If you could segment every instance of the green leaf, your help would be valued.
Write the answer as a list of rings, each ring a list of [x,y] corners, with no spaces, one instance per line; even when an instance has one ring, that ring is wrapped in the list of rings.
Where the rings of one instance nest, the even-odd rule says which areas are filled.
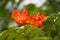
[[[15,33],[11,32],[9,36],[8,36],[6,40],[14,40],[15,36],[16,38],[17,33]]]
[[[8,30],[6,30],[2,32],[0,36],[0,40],[5,40],[10,33]]]
[[[22,38],[21,40],[28,40],[26,38]]]
[[[20,28],[19,31],[20,33],[24,33],[26,29],[27,29],[31,26],[27,25],[25,25],[24,28]]]
[[[53,39],[56,40],[60,40],[60,35],[58,35]]]
[[[23,36],[25,35],[17,35],[14,40],[24,40],[22,39],[26,40],[27,39]]]
[[[51,36],[50,33],[51,35],[51,30],[53,27],[53,26],[55,23],[54,18],[55,20],[57,16],[58,18],[58,14],[52,14],[46,21],[44,26],[44,30],[46,34],[46,36]],[[55,31],[55,28],[54,29]]]
[[[30,39],[32,40],[53,40],[51,38],[47,37],[36,37],[34,38]]]
[[[54,25],[52,25],[51,30],[56,30],[56,26]]]
[[[40,36],[44,36],[44,32],[41,30],[37,30],[39,29],[35,30],[29,34],[29,38],[32,38]]]
[[[0,32],[1,32],[3,28],[2,25],[4,23],[4,19],[0,19]]]
[[[31,25],[26,31],[25,29],[25,34],[24,32],[25,36],[32,32],[34,30],[35,30],[37,29],[33,27]]]

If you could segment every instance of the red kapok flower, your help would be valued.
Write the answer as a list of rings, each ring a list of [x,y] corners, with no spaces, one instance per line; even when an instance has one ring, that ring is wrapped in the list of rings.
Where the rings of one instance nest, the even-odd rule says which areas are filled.
[[[12,18],[18,25],[22,26],[28,23],[29,24],[35,27],[40,28],[44,26],[43,22],[44,24],[44,20],[45,22],[46,20],[48,17],[49,16],[45,16],[42,14],[37,14],[36,16],[32,16],[31,13],[29,18],[28,15],[28,10],[23,10],[23,12],[21,13],[15,10],[14,12],[13,10]]]
[[[47,21],[45,20],[49,17],[48,16],[44,16],[43,14],[38,13],[35,17],[34,15],[34,19],[37,21],[41,21],[42,22]]]
[[[47,16],[42,15],[44,14],[38,14],[35,16],[30,15],[29,22],[31,26],[32,24],[32,26],[40,28],[44,26],[43,22],[47,20],[46,19],[49,17]]]
[[[12,18],[17,24],[21,26],[26,24],[27,23],[28,15],[28,10],[23,10],[23,12],[21,13],[15,10],[14,12],[13,10]]]

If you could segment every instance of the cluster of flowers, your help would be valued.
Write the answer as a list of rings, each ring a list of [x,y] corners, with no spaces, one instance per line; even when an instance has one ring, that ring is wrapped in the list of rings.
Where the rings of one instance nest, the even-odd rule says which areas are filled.
[[[44,20],[45,22],[46,20],[48,17],[49,16],[45,16],[42,14],[38,13],[37,15],[33,16],[30,14],[30,16],[28,16],[28,10],[26,9],[22,11],[22,13],[19,12],[15,10],[13,11],[12,18],[18,25],[23,26],[26,24],[29,24],[35,27],[40,28],[44,26],[43,22],[44,24]]]

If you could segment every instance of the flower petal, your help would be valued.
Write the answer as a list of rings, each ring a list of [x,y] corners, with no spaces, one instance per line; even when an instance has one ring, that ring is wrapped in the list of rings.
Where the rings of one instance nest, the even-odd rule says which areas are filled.
[[[26,8],[24,11],[23,9],[22,16],[28,16],[28,10]]]

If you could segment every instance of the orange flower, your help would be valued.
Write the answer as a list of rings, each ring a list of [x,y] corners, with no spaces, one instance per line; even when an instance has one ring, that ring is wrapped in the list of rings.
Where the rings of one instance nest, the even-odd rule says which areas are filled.
[[[30,15],[29,22],[31,26],[32,24],[32,26],[40,28],[44,26],[43,22],[47,20],[46,19],[49,17],[47,16],[42,15],[44,14],[38,14],[35,16]]]
[[[31,26],[39,28],[43,27],[44,24],[42,22],[36,21],[31,24],[29,25],[33,25]]]
[[[15,10],[14,12],[13,10],[12,18],[17,24],[21,26],[26,24],[27,23],[28,15],[28,10],[23,10],[22,14],[19,12]]]
[[[43,14],[38,13],[35,17],[34,15],[34,19],[37,21],[41,21],[42,22],[47,21],[45,20],[49,17],[48,16],[44,16]]]
[[[14,12],[13,10],[12,18],[18,25],[22,26],[28,23],[29,24],[35,27],[40,28],[44,26],[43,22],[44,24],[44,21],[47,21],[45,20],[49,17],[47,16],[42,15],[44,14],[39,14],[39,12],[36,16],[32,16],[31,13],[29,18],[28,15],[28,10],[23,10],[23,12],[21,13],[15,10]]]

